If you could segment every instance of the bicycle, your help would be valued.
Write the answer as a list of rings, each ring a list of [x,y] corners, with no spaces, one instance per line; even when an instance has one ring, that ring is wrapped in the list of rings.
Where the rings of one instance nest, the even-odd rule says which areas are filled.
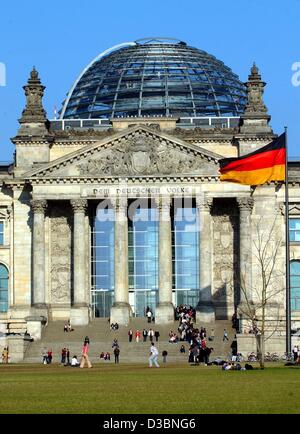
[[[267,361],[276,362],[280,360],[280,359],[279,355],[275,352],[273,353],[267,352],[264,357],[264,360]]]
[[[282,355],[281,360],[286,361],[294,361],[294,357],[293,353],[288,353],[286,352]]]
[[[243,357],[242,353],[237,353],[237,362],[243,362],[244,361],[244,357]]]

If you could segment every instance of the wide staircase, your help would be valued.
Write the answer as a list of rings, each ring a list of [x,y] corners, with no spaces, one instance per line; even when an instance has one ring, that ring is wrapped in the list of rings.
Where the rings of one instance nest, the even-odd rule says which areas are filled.
[[[61,351],[63,347],[69,348],[70,352],[70,358],[76,354],[79,360],[85,335],[90,338],[90,348],[89,355],[92,362],[110,363],[114,362],[114,358],[112,350],[112,343],[114,338],[117,338],[120,348],[120,363],[147,363],[150,345],[149,338],[144,343],[142,335],[139,342],[135,342],[135,337],[130,343],[128,339],[128,331],[131,327],[134,333],[137,330],[149,329],[158,330],[160,334],[159,340],[155,343],[159,351],[159,361],[161,362],[161,354],[164,349],[168,352],[167,363],[172,363],[187,362],[189,342],[168,343],[168,338],[170,330],[177,332],[179,322],[177,321],[168,325],[161,325],[157,326],[152,323],[149,325],[146,318],[132,318],[128,326],[122,326],[116,331],[110,330],[110,326],[107,318],[100,318],[93,320],[88,326],[80,326],[74,327],[74,331],[70,332],[64,332],[64,321],[60,321],[50,322],[45,329],[41,340],[31,343],[26,351],[24,361],[30,363],[41,363],[43,350],[51,348],[53,353],[53,363],[60,363],[61,357]],[[195,324],[194,327],[205,326],[207,331],[207,337],[213,327],[215,335],[214,342],[207,341],[208,346],[213,347],[214,350],[211,356],[211,360],[216,357],[227,357],[231,352],[230,345],[234,337],[234,331],[231,326],[231,321],[218,321],[208,324]],[[110,352],[111,356],[110,362],[99,358],[100,352]],[[223,342],[223,333],[225,327],[228,332],[229,341]],[[185,347],[186,353],[180,353],[179,350],[182,343]]]

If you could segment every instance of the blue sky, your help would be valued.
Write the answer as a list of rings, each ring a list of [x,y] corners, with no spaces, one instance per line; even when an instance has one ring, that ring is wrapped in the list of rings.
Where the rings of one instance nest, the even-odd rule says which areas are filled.
[[[25,102],[22,86],[26,83],[31,67],[36,65],[46,89],[44,103],[49,118],[53,118],[54,106],[61,107],[61,103],[80,71],[100,52],[116,44],[150,36],[164,36],[178,38],[215,56],[237,73],[242,81],[246,81],[252,62],[256,62],[267,85],[265,89],[265,101],[272,117],[271,124],[276,133],[281,133],[286,124],[289,132],[289,156],[300,156],[300,86],[292,86],[292,65],[300,60],[300,26],[299,22],[300,0],[290,0],[286,2],[279,0],[216,0],[212,2],[201,0],[186,1],[178,0],[116,0],[108,2],[97,0],[80,1],[76,0],[53,0],[47,3],[35,0],[21,1],[12,0],[1,5],[0,16],[0,62],[6,65],[6,86],[0,86],[0,141],[1,151],[0,160],[11,160],[14,148],[10,141],[17,131],[19,118]]]

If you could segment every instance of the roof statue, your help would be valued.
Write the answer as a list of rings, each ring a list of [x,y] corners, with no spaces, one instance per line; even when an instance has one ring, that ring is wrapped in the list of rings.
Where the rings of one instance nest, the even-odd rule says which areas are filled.
[[[265,88],[266,83],[262,81],[260,73],[258,68],[254,62],[250,73],[248,80],[245,84],[247,91],[247,102],[244,113],[241,117],[242,126],[241,127],[241,132],[244,133],[268,133],[273,132],[271,128],[268,124],[271,118],[269,114],[266,106],[263,100],[264,86]]]
[[[26,105],[19,120],[21,126],[18,132],[18,136],[22,136],[30,134],[34,136],[41,135],[48,135],[47,123],[48,124],[46,112],[43,107],[42,99],[44,94],[45,86],[42,85],[39,76],[38,71],[33,67],[26,85],[23,88],[25,92],[26,101]]]

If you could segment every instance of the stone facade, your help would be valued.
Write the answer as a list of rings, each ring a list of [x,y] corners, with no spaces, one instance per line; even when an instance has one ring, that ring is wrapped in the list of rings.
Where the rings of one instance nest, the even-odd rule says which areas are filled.
[[[68,208],[68,203],[64,203],[61,207],[54,205],[50,211],[50,218],[49,237],[50,241],[49,250],[49,260],[50,268],[49,273],[50,299],[50,303],[53,308],[56,307],[55,311],[59,306],[63,307],[64,306],[70,308],[72,298],[71,294],[72,266],[72,221],[71,212]]]
[[[111,312],[111,320],[127,325],[131,314],[128,295],[128,244],[127,199],[154,196],[159,212],[159,301],[156,314],[156,323],[167,323],[173,321],[172,286],[172,256],[170,206],[171,200],[183,195],[194,198],[200,218],[199,293],[196,316],[201,321],[212,321],[231,317],[246,296],[241,291],[241,283],[244,275],[249,298],[255,302],[254,289],[260,272],[253,251],[256,241],[255,224],[262,219],[266,228],[274,218],[277,232],[284,234],[284,217],[282,211],[284,200],[284,187],[279,183],[273,183],[252,189],[248,186],[220,182],[218,172],[220,158],[241,155],[263,146],[272,141],[274,135],[268,124],[270,118],[262,101],[263,86],[257,68],[253,67],[248,81],[249,102],[239,128],[180,129],[173,119],[135,119],[113,120],[106,131],[88,130],[53,131],[47,123],[41,103],[44,88],[34,70],[26,87],[27,104],[22,116],[20,129],[13,141],[16,146],[16,159],[12,170],[1,173],[2,187],[0,194],[0,218],[4,223],[4,245],[0,247],[0,261],[9,271],[9,312],[0,314],[1,322],[23,321],[38,339],[45,322],[59,319],[70,320],[74,324],[86,325],[91,319],[91,276],[89,204],[109,198],[115,210],[115,300]],[[295,168],[291,185],[291,214],[300,216],[300,176]],[[273,302],[281,319],[284,314],[285,308],[284,292],[279,291]],[[284,270],[284,241],[279,246],[278,264],[279,270]],[[300,245],[291,245],[291,258],[300,258]],[[300,324],[300,312],[293,315],[294,324]],[[284,288],[284,275],[276,282]],[[270,324],[277,320],[269,313]],[[241,327],[248,327],[244,321]]]
[[[216,318],[223,319],[231,318],[239,301],[239,290],[238,286],[239,276],[239,271],[238,267],[239,261],[239,217],[236,203],[232,200],[216,200],[213,211],[213,280],[214,284],[213,293],[213,298],[216,310]]]

